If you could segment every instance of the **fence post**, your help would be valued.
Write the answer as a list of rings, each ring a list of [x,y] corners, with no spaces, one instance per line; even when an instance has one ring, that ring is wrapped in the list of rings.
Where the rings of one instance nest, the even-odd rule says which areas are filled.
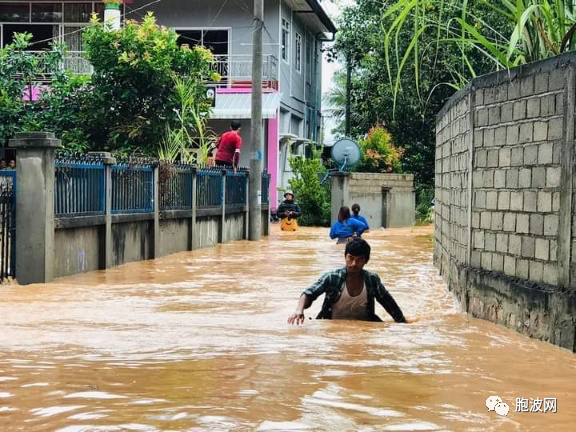
[[[160,164],[156,163],[152,166],[153,170],[153,213],[154,217],[153,222],[153,244],[152,259],[160,257],[160,224],[159,211],[160,207],[159,192],[159,165]]]
[[[220,233],[220,237],[219,242],[224,244],[226,240],[225,235],[225,225],[226,220],[225,216],[226,202],[226,184],[227,170],[223,168],[221,172],[222,178],[222,182],[221,180],[222,188],[221,202],[222,210],[221,220]]]
[[[243,239],[248,240],[249,234],[250,212],[249,200],[250,192],[250,171],[248,171],[247,170],[245,179],[246,183],[245,206],[246,210],[245,211],[244,230],[244,234]]]
[[[197,203],[197,190],[196,192],[197,184],[197,168],[192,166],[191,171],[192,176],[191,193],[191,210],[190,231],[190,235],[189,250],[193,250],[195,247],[196,223]]]
[[[104,253],[104,267],[105,269],[113,267],[115,263],[113,261],[113,249],[112,226],[112,165],[116,165],[116,158],[115,158],[108,155],[103,158],[103,162],[105,170],[105,230]]]
[[[17,183],[16,222],[16,272],[18,283],[22,285],[51,282],[54,278],[54,194],[55,172],[55,149],[60,147],[61,141],[55,138],[54,133],[38,132],[16,133],[15,138],[9,140],[9,147],[15,148],[17,161],[16,173]]]

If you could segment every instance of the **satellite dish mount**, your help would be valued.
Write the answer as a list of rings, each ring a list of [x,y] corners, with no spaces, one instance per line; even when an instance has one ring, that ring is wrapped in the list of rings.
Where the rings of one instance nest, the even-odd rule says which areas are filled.
[[[361,150],[359,144],[350,139],[340,139],[332,146],[331,153],[331,158],[338,168],[328,171],[322,182],[323,184],[327,179],[332,171],[344,172],[347,169],[355,165],[361,159]]]

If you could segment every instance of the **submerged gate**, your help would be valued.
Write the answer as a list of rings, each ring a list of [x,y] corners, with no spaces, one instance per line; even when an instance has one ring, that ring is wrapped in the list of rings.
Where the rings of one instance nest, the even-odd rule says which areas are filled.
[[[15,221],[16,199],[16,170],[0,171],[0,282],[5,281],[6,279],[15,277]]]

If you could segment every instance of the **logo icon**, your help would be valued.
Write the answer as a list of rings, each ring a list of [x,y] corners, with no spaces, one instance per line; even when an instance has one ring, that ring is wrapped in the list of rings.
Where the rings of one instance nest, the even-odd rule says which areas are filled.
[[[502,402],[502,399],[498,396],[490,396],[486,401],[486,406],[488,409],[488,411],[495,411],[498,415],[503,416],[507,416],[509,411],[509,407],[506,403]]]

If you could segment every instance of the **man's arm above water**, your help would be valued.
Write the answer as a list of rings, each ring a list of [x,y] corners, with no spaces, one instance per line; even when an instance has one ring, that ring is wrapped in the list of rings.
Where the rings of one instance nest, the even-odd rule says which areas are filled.
[[[296,324],[298,325],[303,324],[305,318],[304,314],[304,310],[310,307],[313,301],[311,297],[304,293],[300,296],[297,307],[294,313],[288,317],[288,324]]]
[[[375,297],[376,299],[392,317],[396,322],[401,323],[405,323],[407,322],[400,308],[394,299],[391,295],[386,289],[377,275],[373,275],[377,280],[375,292]]]
[[[310,307],[315,300],[322,294],[325,293],[327,288],[334,283],[334,277],[331,272],[324,275],[312,285],[303,292],[299,299],[297,307],[294,313],[288,317],[288,324],[302,324],[305,318],[304,314],[304,310]]]

